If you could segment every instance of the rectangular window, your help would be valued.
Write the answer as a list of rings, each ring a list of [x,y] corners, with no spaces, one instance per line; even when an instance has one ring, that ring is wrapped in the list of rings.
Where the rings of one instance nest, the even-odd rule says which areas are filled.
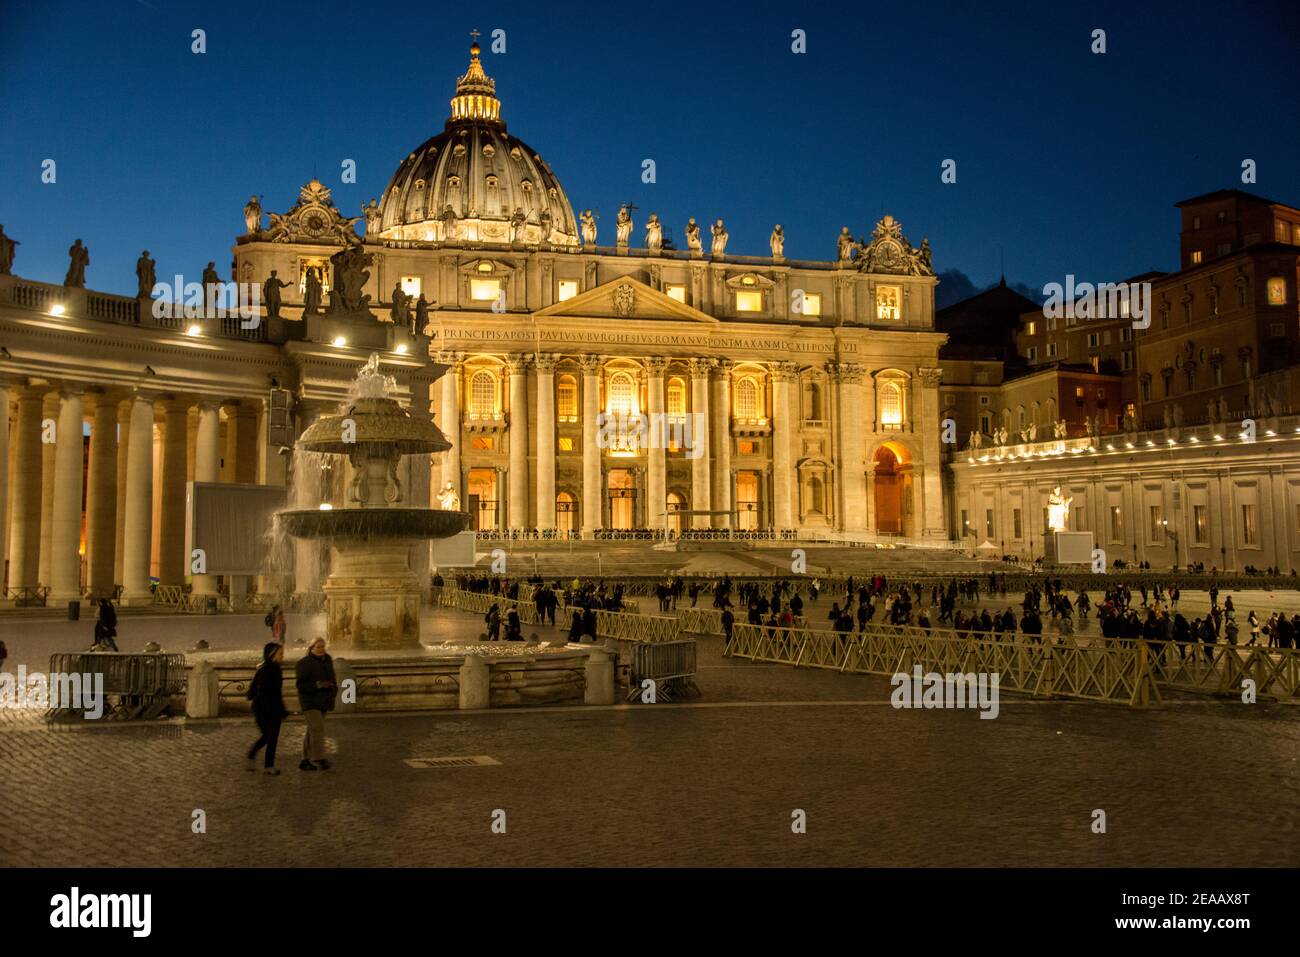
[[[1088,340],[1088,348],[1098,348],[1100,345],[1100,337],[1098,333],[1089,333],[1087,338]]]
[[[560,437],[558,440],[558,450],[564,452],[572,452],[574,449],[574,441],[572,437]]]
[[[981,395],[979,398],[979,404],[982,406],[987,406],[991,404],[990,396],[986,395]]]
[[[1046,331],[1051,332],[1056,331],[1057,327],[1057,321],[1056,317],[1048,317],[1046,321]]]
[[[1021,540],[1023,535],[1022,528],[1022,510],[1016,507],[1013,511],[1013,538],[1016,540]]]
[[[737,312],[761,312],[763,307],[763,294],[758,291],[745,291],[737,290],[735,294],[735,308]]]
[[[1025,335],[1032,336],[1036,334],[1036,327],[1037,325],[1035,321],[1028,321],[1025,325]]]
[[[1195,250],[1191,252],[1190,261],[1191,265],[1197,265],[1203,262],[1203,254],[1201,250]]]
[[[820,294],[805,293],[803,297],[802,312],[805,316],[818,317],[821,315],[821,298]]]
[[[1267,300],[1269,305],[1285,305],[1287,301],[1285,278],[1280,277],[1269,278],[1267,285]]]
[[[686,304],[686,286],[678,284],[669,284],[664,287],[665,293],[671,298],[681,303]]]
[[[1115,544],[1123,541],[1123,524],[1122,519],[1121,506],[1115,505],[1109,506],[1109,525],[1110,541]]]
[[[471,448],[480,451],[491,451],[494,447],[494,437],[486,435],[474,435],[471,440]]]
[[[994,535],[994,509],[986,509],[986,536],[990,541]]]
[[[1132,341],[1133,335],[1133,328],[1126,326],[1119,329],[1119,342],[1127,342]]]
[[[577,296],[579,291],[579,282],[575,280],[560,279],[557,284],[557,301],[564,302]]]
[[[1163,520],[1163,509],[1161,505],[1148,505],[1149,521],[1149,542],[1153,544],[1160,544],[1163,540],[1163,533],[1164,529]]]
[[[1121,353],[1121,371],[1131,371],[1134,367],[1134,353],[1130,350],[1126,350]]]
[[[422,288],[422,278],[419,276],[402,276],[400,280],[402,291],[414,299],[418,299],[421,294]]]
[[[1057,356],[1057,343],[1053,341],[1047,343],[1047,355],[1049,358]]]
[[[497,300],[501,292],[501,279],[482,279],[472,278],[470,282],[470,296],[472,300],[482,302],[489,302]]]
[[[1203,505],[1193,505],[1193,518],[1192,539],[1195,544],[1206,544],[1208,540],[1208,529],[1207,506]]]
[[[1072,518],[1073,526],[1072,531],[1086,531],[1085,507],[1081,506],[1074,506]]]
[[[740,440],[738,443],[738,453],[741,455],[754,455],[759,453],[759,446],[757,442],[752,440]]]
[[[1288,239],[1288,225],[1285,221],[1277,220],[1275,223],[1275,241],[1285,243]]]
[[[878,319],[897,320],[901,318],[901,291],[899,287],[893,286],[878,286],[876,290],[876,315]]]
[[[1094,372],[1099,372],[1100,359],[1100,355],[1093,355],[1090,359],[1090,363]]]
[[[1224,256],[1231,253],[1232,245],[1229,241],[1228,243],[1221,243],[1216,246],[1216,256]]]
[[[1252,504],[1243,504],[1241,508],[1242,545],[1258,545],[1258,532],[1256,518],[1256,506]]]
[[[1027,349],[1027,359],[1032,362],[1037,360],[1037,347],[1032,347],[1032,346]]]

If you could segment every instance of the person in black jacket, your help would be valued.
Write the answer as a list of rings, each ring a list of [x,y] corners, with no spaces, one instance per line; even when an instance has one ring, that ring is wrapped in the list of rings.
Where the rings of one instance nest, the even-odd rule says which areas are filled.
[[[308,653],[296,664],[296,685],[303,714],[307,725],[303,741],[303,757],[299,766],[300,770],[328,770],[331,764],[325,757],[324,714],[334,708],[337,686],[331,657],[327,654],[324,638],[317,638],[311,645]]]
[[[274,766],[281,724],[288,713],[284,706],[282,694],[283,677],[281,665],[284,655],[284,647],[275,641],[264,645],[263,659],[250,684],[247,696],[252,702],[254,716],[261,735],[248,751],[248,771],[255,771],[257,752],[265,746],[264,774],[277,775],[281,772]]]

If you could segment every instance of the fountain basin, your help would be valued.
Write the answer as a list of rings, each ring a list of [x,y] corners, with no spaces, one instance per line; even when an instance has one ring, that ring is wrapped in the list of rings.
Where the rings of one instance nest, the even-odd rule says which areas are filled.
[[[393,506],[331,509],[292,509],[279,512],[276,517],[286,532],[296,538],[355,539],[398,538],[425,539],[450,537],[469,528],[471,517],[469,513],[425,508]]]

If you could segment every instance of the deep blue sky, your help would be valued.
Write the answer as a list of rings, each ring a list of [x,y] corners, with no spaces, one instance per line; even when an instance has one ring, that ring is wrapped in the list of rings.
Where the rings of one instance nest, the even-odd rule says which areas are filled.
[[[734,5],[668,4],[208,3],[133,0],[0,2],[0,221],[19,246],[16,272],[61,283],[71,241],[79,235],[91,249],[90,287],[133,294],[135,257],[149,247],[164,278],[179,270],[194,279],[210,259],[226,274],[248,194],[262,193],[266,210],[284,212],[313,173],[329,185],[347,216],[381,191],[402,157],[443,126],[456,77],[466,66],[469,29],[508,31],[506,55],[483,54],[510,128],[550,162],[577,208],[597,207],[606,243],[619,201],[634,200],[638,230],[649,212],[658,212],[680,246],[685,218],[726,219],[735,253],[765,255],[772,223],[785,225],[787,257],[832,259],[840,225],[866,235],[883,210],[900,219],[913,244],[930,237],[936,270],[961,269],[979,285],[996,281],[1003,246],[1008,278],[1038,286],[1069,273],[1094,280],[1177,266],[1177,200],[1239,183],[1242,158],[1258,161],[1258,194],[1300,204],[1300,125],[1296,121],[1300,24],[1296,3],[870,3]],[[358,161],[357,185],[338,182],[343,158]],[[191,29],[207,30],[208,53],[191,54]],[[940,184],[940,162],[957,160],[958,183]],[[658,183],[640,183],[642,159],[657,160]],[[58,161],[58,184],[39,181],[44,158]],[[1090,53],[1090,32],[1106,29],[1108,53]],[[789,51],[794,28],[807,30],[808,54]]]

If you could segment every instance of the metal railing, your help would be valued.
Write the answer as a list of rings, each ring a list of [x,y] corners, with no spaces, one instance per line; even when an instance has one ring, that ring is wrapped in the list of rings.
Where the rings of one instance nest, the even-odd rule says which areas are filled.
[[[722,612],[716,609],[695,607],[682,609],[678,612],[677,619],[681,632],[691,634],[714,635],[722,635],[724,631],[722,623]]]
[[[47,603],[49,588],[45,586],[30,587],[25,585],[20,587],[5,587],[4,594],[6,599],[13,601],[15,607],[44,607]]]
[[[697,669],[697,647],[694,638],[659,642],[639,642],[634,647],[632,653],[628,700],[632,700],[644,692],[643,682],[648,679],[653,682],[656,699],[669,700],[690,693],[699,694],[694,679]]]
[[[803,628],[785,628],[737,623],[725,654],[760,661],[838,670],[845,673],[908,674],[918,665],[924,673],[998,674],[1001,689],[1041,696],[1054,696],[1146,707],[1162,702],[1151,666],[1149,647],[1143,642],[1042,645],[1017,641],[946,637],[918,629],[874,629],[859,633],[841,633]]]
[[[1177,642],[1151,642],[1151,665],[1157,684],[1182,691],[1220,695],[1241,696],[1246,680],[1253,681],[1256,695],[1284,702],[1300,703],[1300,648],[1282,649],[1221,643]]]
[[[51,654],[49,670],[51,677],[62,675],[102,675],[102,690],[105,700],[105,716],[120,719],[154,718],[167,708],[170,697],[184,693],[186,681],[185,655],[179,654],[130,654],[80,652]],[[63,714],[85,710],[75,706],[51,709],[51,714]]]

